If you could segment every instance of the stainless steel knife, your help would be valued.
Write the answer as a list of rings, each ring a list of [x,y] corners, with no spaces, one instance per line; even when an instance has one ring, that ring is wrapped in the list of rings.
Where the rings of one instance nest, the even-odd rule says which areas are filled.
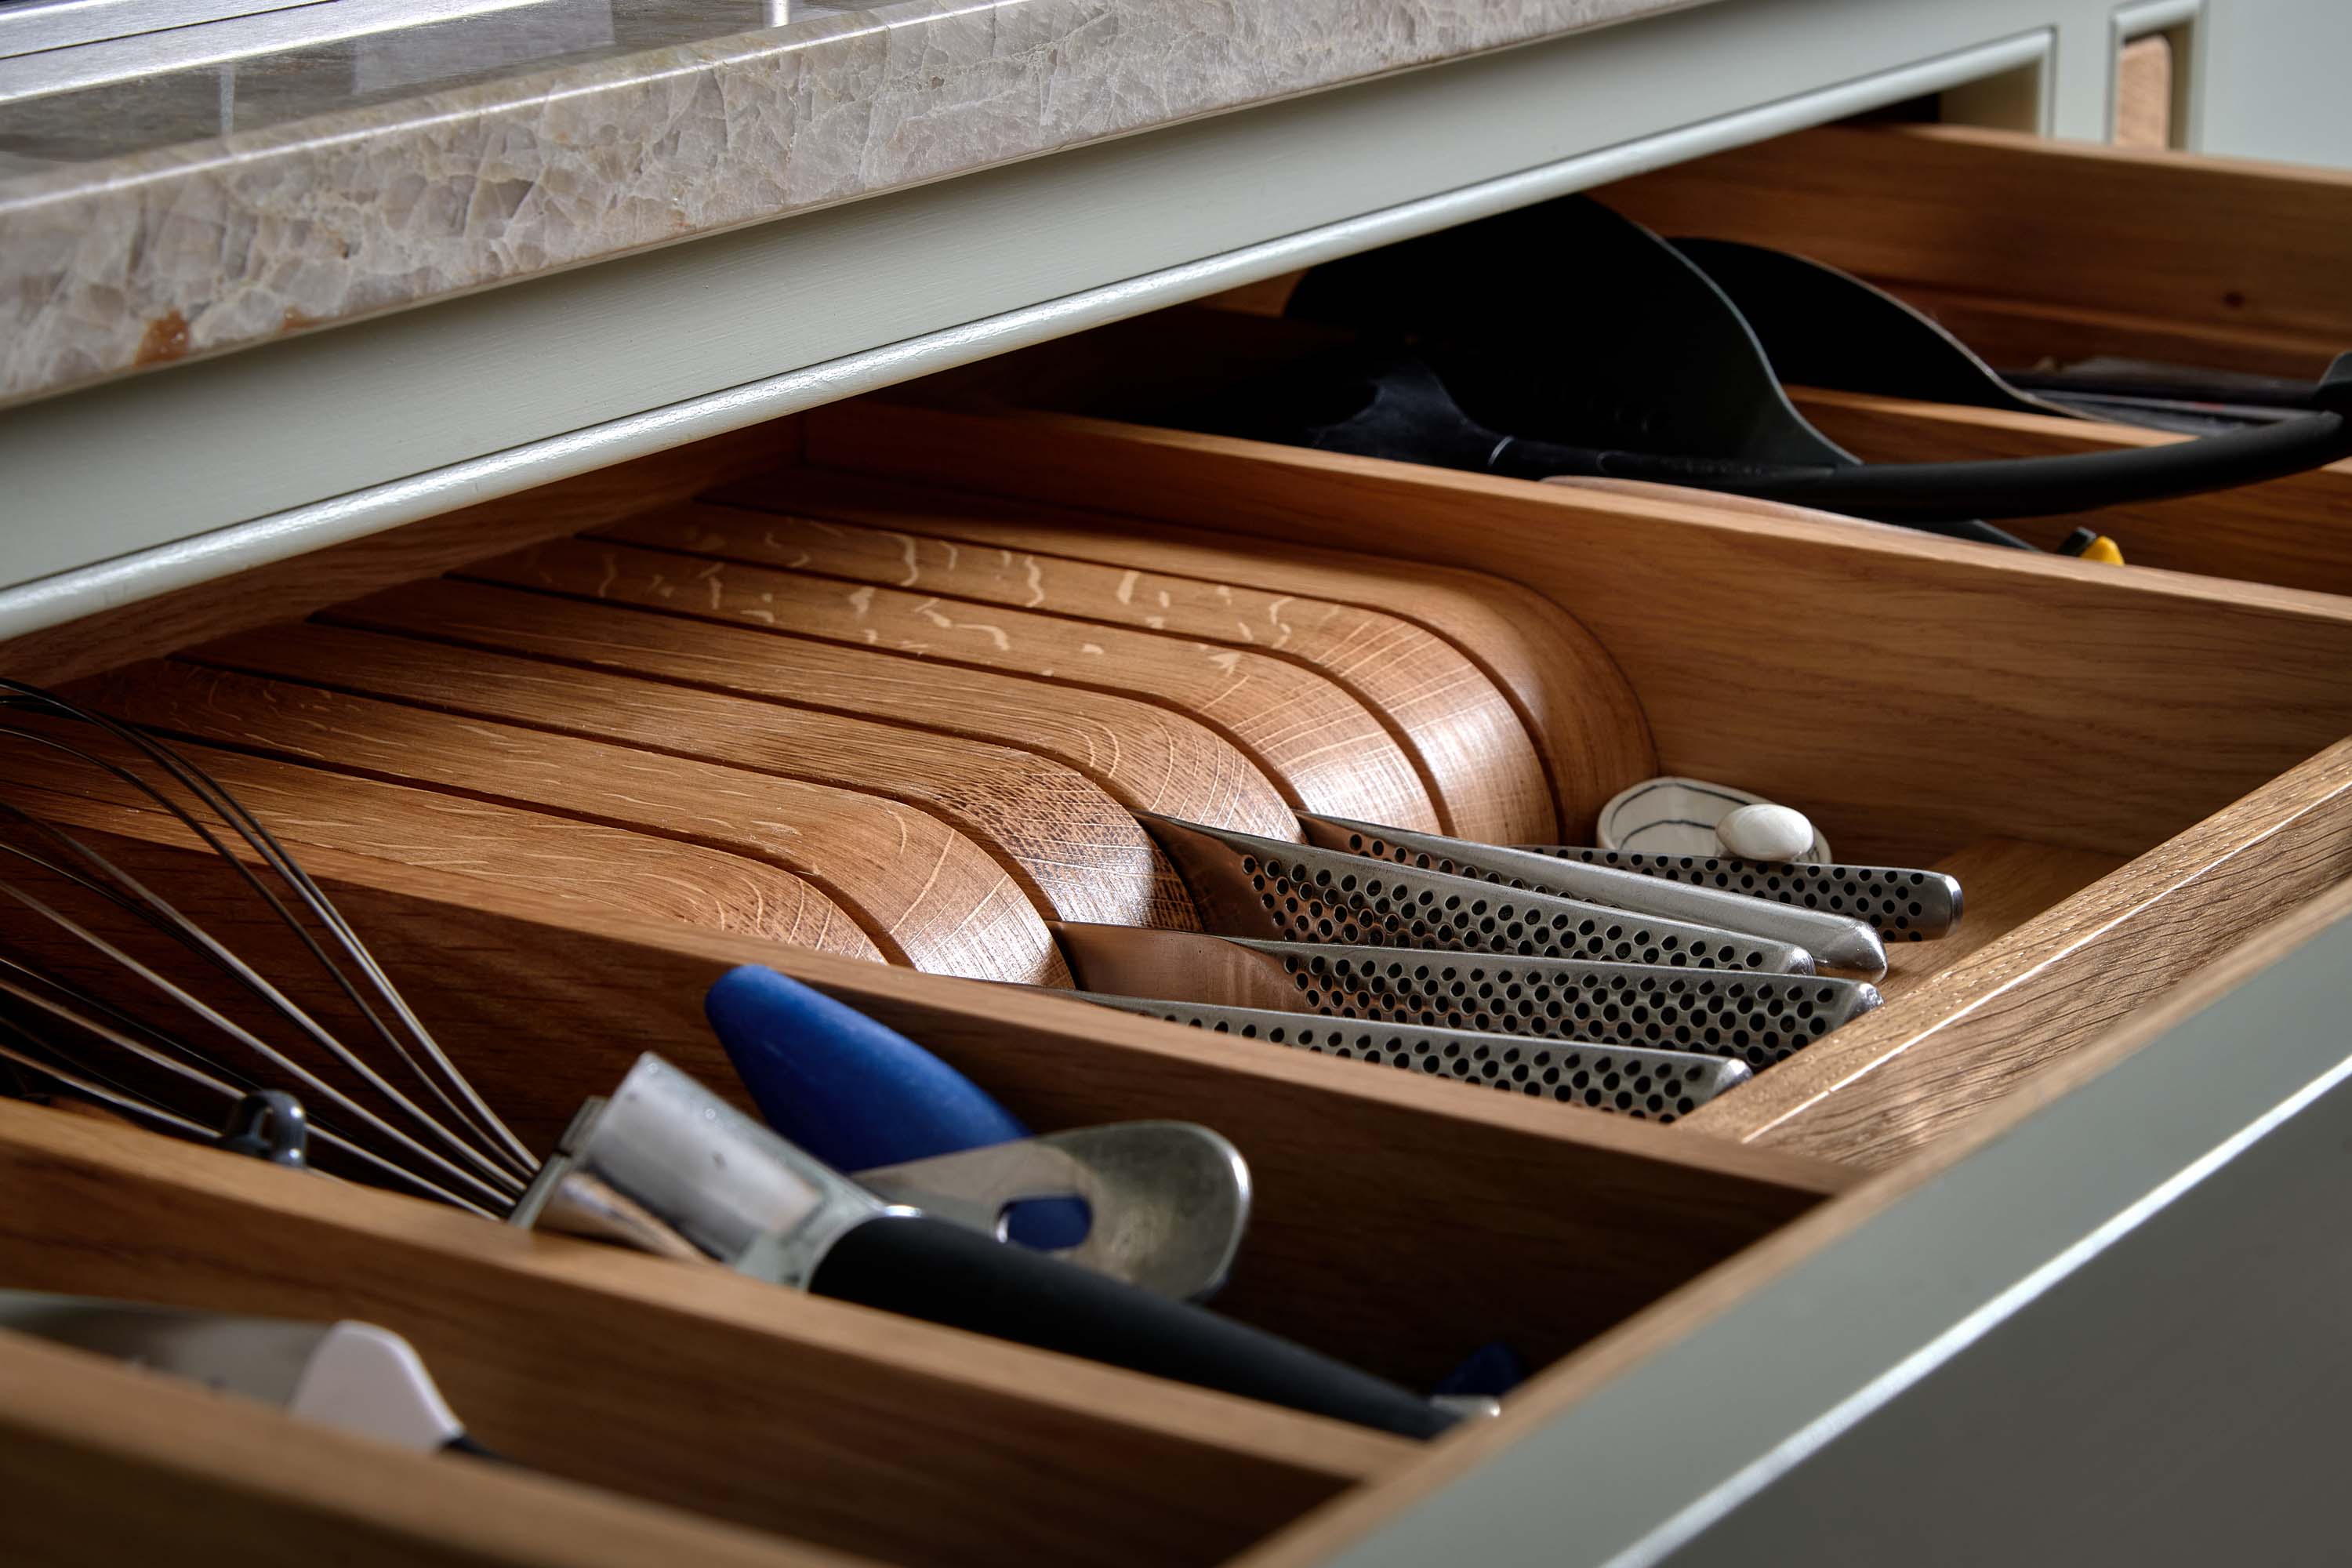
[[[1885,952],[1877,929],[1851,914],[1757,896],[1745,889],[1664,878],[1612,865],[1525,848],[1488,845],[1342,818],[1301,813],[1298,816],[1311,844],[1345,852],[1604,905],[1612,908],[1772,939],[1811,952],[1820,967],[1855,972],[1875,980],[1886,972]]]
[[[1114,996],[1210,1004],[1565,1041],[1687,1051],[1737,1058],[1758,1068],[1781,1059],[1881,1003],[1879,992],[1869,983],[1830,977],[1595,963],[1580,960],[1345,944],[1280,942],[1105,924],[1054,923],[1052,928],[1082,990]]]
[[[1816,969],[1812,953],[1791,942],[1409,866],[1368,864],[1360,855],[1312,844],[1297,844],[1140,813],[1138,819],[1177,867],[1206,929],[1230,936],[1301,942],[1386,945],[1664,966],[1805,974]]]
[[[1081,992],[1066,994],[1083,1001],[1218,1033],[1480,1085],[1512,1093],[1668,1123],[1749,1079],[1753,1072],[1743,1061],[1693,1052],[1544,1039],[1498,1033],[1327,1017],[1296,1012]]]
[[[1839,864],[1762,862],[1725,856],[1698,857],[1654,854],[1585,847],[1540,845],[1517,847],[1528,853],[1598,869],[1612,869],[1661,881],[1737,893],[1790,907],[1847,916],[1872,925],[1885,942],[1916,942],[1946,936],[1958,924],[1964,905],[1960,882],[1947,874],[1925,869]]]

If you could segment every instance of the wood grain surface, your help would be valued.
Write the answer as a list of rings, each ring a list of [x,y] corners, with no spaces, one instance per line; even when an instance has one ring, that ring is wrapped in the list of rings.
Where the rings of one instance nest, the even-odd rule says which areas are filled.
[[[668,1261],[592,1242],[544,1235],[143,1133],[0,1101],[0,1172],[20,1200],[0,1222],[0,1268],[42,1289],[276,1316],[376,1322],[409,1339],[478,1440],[532,1470],[834,1548],[904,1563],[1207,1564],[1411,1450],[1405,1440],[783,1289],[714,1266]]]
[[[1240,753],[1202,725],[1150,703],[1074,689],[1045,689],[1035,682],[936,662],[918,662],[832,644],[467,583],[434,580],[337,605],[319,617],[335,624],[414,633],[466,647],[505,651],[902,726],[921,734],[951,736],[1024,750],[1070,767],[1130,810],[1151,811],[1295,841],[1300,836],[1295,815],[1274,788]]]
[[[838,581],[583,539],[550,543],[467,568],[467,578],[869,648],[879,655],[955,664],[1024,677],[1036,684],[1041,703],[1066,686],[1150,702],[1202,722],[1237,749],[1297,806],[1381,821],[1434,826],[1434,808],[1407,758],[1378,720],[1335,685],[1313,672],[1256,653],[994,606],[966,606],[932,594]]]
[[[182,660],[410,702],[444,712],[506,721],[883,795],[936,816],[994,858],[1045,914],[1057,919],[1197,929],[1197,919],[1181,881],[1125,809],[1076,771],[1033,753],[841,715],[415,639],[312,623],[241,634],[184,652]]]
[[[1874,279],[2220,329],[2298,335],[2341,349],[2352,346],[2352,293],[2343,282],[2352,254],[2352,173],[2044,139],[2019,133],[1948,125],[1821,129],[1765,141],[1598,189],[1596,197],[1664,235],[1736,238],[1783,247]]]
[[[1931,942],[1888,943],[1888,972],[1876,984],[1890,1002],[1906,994],[2125,864],[2125,858],[2021,839],[1992,837],[1979,840],[1936,862],[1932,868],[1958,879],[1964,891],[1963,918],[1948,936]]]
[[[1068,984],[1067,971],[1042,920],[1003,868],[937,816],[891,800],[735,768],[178,662],[151,661],[77,683],[75,697],[101,711],[174,737],[200,739],[327,770],[535,811],[561,824],[589,824],[778,867],[814,887],[859,924],[887,959],[940,972],[1025,983]]]
[[[1990,363],[1999,367],[2027,369],[2106,355],[2181,365],[2201,366],[2303,380],[2316,379],[2346,343],[2332,338],[2139,315],[2118,310],[2065,306],[1908,282],[1878,280],[1900,298],[1932,316]]]
[[[730,478],[791,460],[799,444],[797,420],[787,418],[699,441],[278,561],[0,641],[0,675],[53,687],[80,676],[169,652],[206,637],[294,618],[351,596],[434,574],[548,538],[568,535],[608,519],[685,499]]]
[[[2174,56],[2172,38],[2160,33],[2128,40],[2118,52],[2116,71],[2116,115],[2112,142],[2120,147],[2162,151],[2173,143]]]
[[[690,1562],[714,1568],[851,1568],[860,1560],[542,1476],[520,1467],[410,1453],[320,1426],[191,1382],[15,1333],[0,1333],[0,1469],[14,1494],[40,1503],[0,1511],[0,1556],[14,1563],[236,1563],[252,1568],[632,1568],[649,1562]],[[49,1114],[5,1106],[7,1115]]]
[[[1767,522],[1696,507],[1056,415],[987,416],[884,406],[873,417],[897,446],[960,466],[973,487],[1037,491],[1059,504],[1120,496],[1165,516],[1495,573],[1546,595],[1598,635],[1639,691],[1664,772],[1730,782],[1807,810],[1845,857],[1866,863],[1927,864],[1981,837],[2021,837],[2117,856],[2138,855],[2352,731],[2352,602],[2298,590],[2110,567],[1835,523]],[[822,461],[828,428],[846,409],[811,430],[812,460]],[[1443,535],[1423,525],[1432,514],[1450,519]]]
[[[1129,515],[1007,501],[966,491],[954,494],[960,527],[988,519],[988,531],[969,536],[1018,548],[1015,539],[1034,541],[1036,548],[1063,551],[1065,539],[1117,531],[1121,559],[1155,571],[1239,584],[1271,593],[1324,599],[1403,620],[1446,642],[1484,675],[1511,707],[1530,737],[1561,822],[1582,825],[1625,783],[1655,772],[1645,720],[1622,672],[1591,635],[1541,597],[1498,578],[1424,564],[1404,567],[1378,556],[1261,536],[1238,543],[1233,535]],[[825,426],[824,461],[861,470],[854,481],[862,506],[914,506],[926,495],[877,477],[874,468],[910,473],[914,460],[888,464],[866,436],[860,416]],[[717,500],[767,506],[825,482],[821,469],[763,475],[714,490]],[[936,477],[952,482],[953,470],[942,468]]]
[[[2352,594],[2352,460],[2288,477],[2210,494],[2116,506],[2074,517],[2006,521],[2001,525],[2038,544],[2052,548],[2075,525],[2089,524],[2116,539],[2131,564],[2288,585],[2337,595]],[[1867,460],[1887,462],[1924,462],[2046,457],[2149,448],[2189,438],[2168,433],[2085,420],[1805,389],[1795,394],[1801,410],[1825,434]]]
[[[853,581],[936,593],[964,604],[985,603],[1242,647],[1311,669],[1349,694],[1385,727],[1413,764],[1445,833],[1505,843],[1545,841],[1556,824],[1540,763],[1522,723],[1493,683],[1454,648],[1422,627],[1379,610],[1234,583],[1232,563],[1215,576],[1166,572],[1132,549],[1114,522],[1083,531],[1041,528],[1012,509],[939,492],[882,492],[879,485],[803,470],[784,476],[777,507],[756,512],[709,507],[638,514],[593,531],[598,537]]]
[[[289,844],[344,850],[376,866],[405,864],[462,874],[583,912],[595,909],[622,910],[880,962],[884,955],[858,922],[810,882],[779,868],[713,849],[377,780],[350,776],[200,745],[180,747]],[[194,842],[182,826],[128,786],[60,755],[14,743],[0,747],[0,779],[27,809],[63,826],[101,827],[170,845]]]
[[[2032,1076],[2190,976],[2198,967],[2262,926],[2352,876],[2352,742],[2343,742],[2054,907],[1728,1097],[1685,1119],[1682,1127],[1858,1164],[1885,1165],[1952,1131]]]
[[[1562,1352],[1846,1184],[1836,1167],[1599,1112],[1192,1029],[1039,992],[888,969],[663,922],[552,910],[528,892],[404,867],[358,866],[324,850],[303,857],[486,1099],[530,1148],[548,1149],[585,1095],[607,1093],[640,1051],[652,1050],[740,1101],[731,1069],[700,1015],[703,991],[732,964],[761,962],[820,985],[938,1053],[1032,1127],[1047,1130],[1152,1116],[1197,1121],[1227,1135],[1251,1163],[1254,1194],[1249,1240],[1218,1309],[1416,1385],[1432,1384],[1479,1344],[1504,1337],[1538,1363]],[[121,845],[132,870],[268,973],[299,976],[304,966],[282,929],[212,864],[182,851]]]
[[[1342,540],[1338,548],[1318,547],[1306,534],[1239,527],[1206,514],[1183,527],[1131,486],[1098,490],[1076,509],[1045,506],[1042,486],[1003,487],[978,480],[958,456],[899,444],[886,405],[872,401],[817,410],[804,419],[803,458],[807,467],[856,470],[863,483],[905,480],[1019,497],[1006,510],[1082,531],[1108,522],[1129,539],[1201,546],[1183,558],[1155,556],[1163,570],[1239,576],[1257,588],[1342,600],[1412,620],[1445,639],[1487,673],[1517,711],[1542,755],[1567,837],[1583,837],[1602,803],[1624,786],[1657,771],[1640,704],[1624,675],[1589,631],[1549,600],[1507,577],[1425,558],[1405,571]],[[1333,345],[1330,330],[1216,309],[1163,310],[931,378],[891,397],[933,408],[1044,408],[1155,423],[1160,412]],[[772,503],[779,480],[761,479],[715,489],[714,496]],[[1451,523],[1443,509],[1423,514],[1423,525],[1440,536]],[[1240,551],[1218,533],[1255,535]],[[782,479],[788,486],[814,482],[813,471]]]

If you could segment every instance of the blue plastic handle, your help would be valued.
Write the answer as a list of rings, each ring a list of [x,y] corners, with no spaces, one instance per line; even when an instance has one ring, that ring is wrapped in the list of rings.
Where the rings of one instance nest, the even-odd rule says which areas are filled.
[[[1024,1138],[1030,1131],[983,1090],[923,1047],[852,1008],[769,968],[747,965],[730,971],[711,986],[705,999],[706,1015],[751,1097],[772,1130],[835,1168],[852,1173]],[[1034,1202],[1017,1205],[1010,1228],[1013,1238],[1045,1249],[1074,1245],[1087,1234],[1088,1210],[1080,1199]]]

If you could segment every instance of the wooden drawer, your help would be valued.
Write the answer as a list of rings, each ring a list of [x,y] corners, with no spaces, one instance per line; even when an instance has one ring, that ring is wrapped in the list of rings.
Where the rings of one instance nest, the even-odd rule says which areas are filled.
[[[1538,664],[1521,692],[1533,731],[1580,756],[1594,687],[1617,674],[1638,713],[1640,740],[1559,802],[1571,827],[1622,785],[1655,772],[1730,780],[1813,811],[1843,857],[1948,869],[1969,889],[1969,917],[1957,941],[1892,950],[1887,1005],[1675,1126],[1859,1164],[1891,1163],[2141,1003],[2243,932],[2345,876],[2352,607],[2330,597],[2019,554],[1886,531],[1749,518],[1705,506],[1624,498],[1049,413],[983,413],[898,405],[819,412],[806,437],[810,460],[1180,524],[1395,555],[1503,579],[1496,604],[1565,610],[1600,642],[1615,671],[1580,667],[1570,686]],[[908,495],[887,502],[896,527],[948,531],[982,502]],[[732,493],[777,509],[793,505],[788,481],[753,481]]]
[[[1605,186],[1596,195],[1662,234],[1738,239],[1788,249],[1870,279],[1933,314],[1998,368],[2108,355],[2310,379],[2352,345],[2352,176],[2335,171],[2041,140],[2002,132],[1932,127],[1812,130]],[[2341,521],[2352,506],[2352,462],[2217,495],[2120,507],[2090,518],[2121,542],[2133,563],[2341,594],[2352,593],[2352,554]],[[1799,407],[1827,434],[1868,460],[1926,461],[2057,455],[2159,444],[2179,437],[2125,426],[1842,393],[1799,390]],[[2074,520],[2054,520],[2021,530],[2037,543],[2054,544]]]
[[[2352,294],[2341,282],[2352,261],[2352,177],[2340,172],[2071,142],[1961,126],[1829,127],[1766,141],[1595,189],[1594,197],[1665,237],[1736,240],[1786,250],[1865,278],[1936,318],[1999,370],[2018,370],[2105,356],[2300,379],[2315,378],[2352,344]],[[2116,539],[2131,563],[2336,594],[2352,593],[2352,552],[2340,521],[2352,505],[2352,459],[2297,475],[2216,493],[2003,525],[2034,543],[2051,549],[2085,522]],[[1796,408],[1824,435],[1870,462],[1941,462],[2048,457],[2145,448],[2187,437],[2108,422],[1791,385]],[[1298,273],[1222,295],[1214,304],[1242,313],[1279,314]],[[1068,367],[1070,350],[1048,348],[1037,357]],[[1228,338],[1223,353],[1252,352]]]
[[[196,743],[288,836],[490,1100],[534,1149],[649,1048],[721,1087],[732,1075],[699,1016],[703,989],[732,963],[761,962],[823,986],[934,1048],[1039,1128],[1173,1116],[1218,1127],[1251,1161],[1258,1204],[1240,1271],[1219,1308],[1419,1386],[1496,1337],[1548,1367],[1525,1399],[1547,1410],[1590,1384],[1597,1339],[1619,1348],[1757,1275],[1759,1245],[1870,1207],[2046,1093],[2138,1045],[2134,1018],[2230,949],[2247,955],[2352,868],[2352,600],[2265,585],[1992,552],[1920,537],[1352,459],[1063,414],[974,406],[927,398],[856,402],[704,452],[417,528],[9,650],[11,673],[65,679]],[[1331,1422],[264,1166],[48,1109],[0,1101],[0,1155],[13,1196],[0,1261],[12,1285],[387,1324],[414,1341],[479,1437],[521,1468],[399,1457],[84,1357],[0,1335],[0,1450],[58,1500],[6,1526],[37,1561],[104,1562],[170,1542],[275,1560],[553,1562],[1221,1563],[1339,1497],[1404,1486],[1451,1446],[1507,1442],[1518,1414],[1433,1452]],[[1670,1126],[1109,1013],[1061,999],[1048,917],[1183,925],[1187,906],[1129,814],[1150,808],[1266,830],[1303,805],[1504,841],[1580,840],[1610,793],[1661,771],[1733,780],[1811,810],[1846,859],[1946,868],[1969,889],[1957,937],[1895,951],[1886,1005]],[[11,763],[10,780],[247,954],[293,973],[299,956],[168,824],[53,771]],[[1128,384],[1187,373],[1109,334],[1055,359],[1108,358]]]

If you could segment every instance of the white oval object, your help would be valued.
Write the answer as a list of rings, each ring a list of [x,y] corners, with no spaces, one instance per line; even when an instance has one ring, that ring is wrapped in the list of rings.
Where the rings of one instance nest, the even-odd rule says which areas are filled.
[[[1759,803],[1738,806],[1725,815],[1716,825],[1715,834],[1727,852],[1739,858],[1768,862],[1793,862],[1811,849],[1815,837],[1811,822],[1803,814],[1784,805]]]
[[[1744,806],[1776,805],[1752,793],[1696,779],[1670,776],[1646,780],[1622,792],[1603,805],[1596,826],[1595,841],[1600,847],[1650,854],[1709,858],[1732,853],[1717,837],[1717,827],[1728,814]],[[1809,848],[1790,858],[1807,863],[1828,863],[1832,858],[1829,844],[1818,831],[1812,832]]]

